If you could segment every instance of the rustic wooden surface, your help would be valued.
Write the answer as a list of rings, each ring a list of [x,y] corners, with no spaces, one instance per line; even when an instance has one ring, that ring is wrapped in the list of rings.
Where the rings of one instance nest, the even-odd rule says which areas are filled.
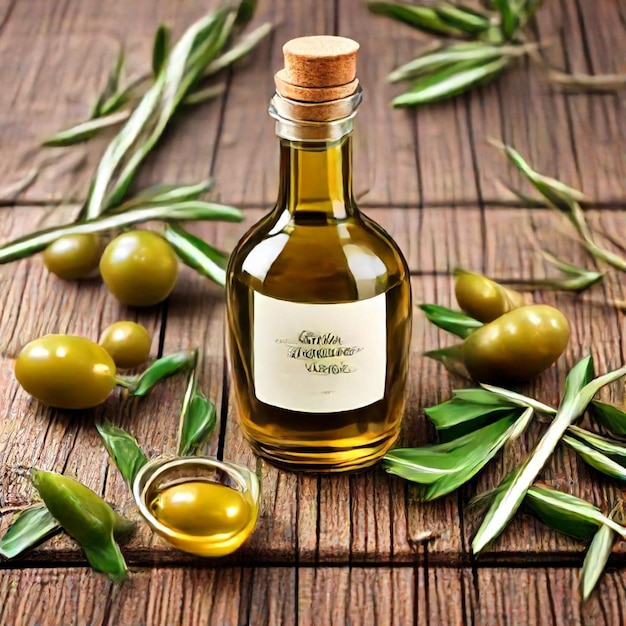
[[[331,477],[289,474],[263,463],[262,513],[254,536],[239,552],[218,562],[200,560],[170,549],[143,526],[123,550],[133,571],[128,583],[118,588],[87,568],[83,554],[71,540],[60,536],[12,562],[0,562],[0,624],[533,624],[624,624],[626,548],[618,543],[608,571],[590,602],[581,608],[576,584],[585,546],[553,532],[531,518],[518,517],[486,553],[476,560],[468,552],[475,521],[464,507],[475,492],[493,486],[535,441],[538,430],[533,428],[505,458],[497,458],[472,484],[435,503],[418,504],[411,486],[376,469],[355,476]],[[245,208],[243,224],[198,224],[193,230],[226,250],[273,204],[277,181],[277,145],[266,109],[284,41],[294,36],[326,32],[352,36],[362,42],[359,76],[366,92],[356,134],[356,188],[362,207],[395,237],[409,261],[415,301],[454,305],[450,270],[459,265],[500,278],[542,278],[552,272],[533,247],[539,245],[572,262],[592,268],[595,263],[569,238],[567,224],[549,210],[517,207],[499,181],[519,182],[486,137],[510,142],[539,169],[583,189],[592,201],[588,220],[602,232],[626,233],[626,126],[623,94],[565,94],[549,85],[536,65],[523,62],[500,80],[465,97],[413,112],[393,111],[388,104],[396,90],[383,77],[426,40],[405,26],[368,13],[359,0],[325,0],[313,3],[261,0],[255,21],[271,20],[278,25],[270,38],[228,76],[228,87],[221,100],[199,106],[177,122],[141,171],[138,183],[195,181],[214,175],[221,200]],[[128,400],[115,393],[103,406],[79,416],[44,408],[27,397],[13,379],[12,360],[23,343],[44,333],[65,332],[94,338],[115,319],[141,320],[154,334],[152,356],[200,345],[202,353],[200,383],[219,407],[218,434],[204,451],[255,466],[256,461],[238,429],[223,351],[223,291],[186,269],[167,304],[147,311],[130,310],[110,297],[97,280],[63,283],[46,273],[38,257],[0,267],[3,302],[0,318],[0,401],[5,408],[0,430],[0,531],[8,526],[10,508],[26,505],[32,494],[25,472],[31,465],[77,476],[133,518],[138,516],[127,490],[99,442],[93,423],[104,416],[134,433],[149,456],[175,451],[178,409],[185,382],[174,378],[145,400]],[[200,1],[4,0],[0,12],[0,242],[73,217],[109,135],[70,150],[40,151],[39,139],[86,114],[123,42],[131,75],[149,65],[152,33],[165,20],[179,33],[207,7]],[[606,73],[626,70],[626,5],[618,0],[583,1],[547,0],[532,28],[549,63],[568,71]],[[528,294],[537,301],[558,305],[572,321],[572,340],[562,360],[527,389],[545,402],[555,402],[569,366],[590,352],[601,372],[626,362],[625,318],[609,302],[626,299],[625,278],[612,271],[603,285],[584,295]],[[422,409],[449,397],[452,387],[463,384],[420,353],[450,344],[450,337],[426,324],[416,308],[412,347],[412,363],[401,445],[425,444],[431,436]],[[619,487],[600,479],[566,450],[559,450],[542,475],[544,480],[606,508],[620,493]],[[35,184],[16,196],[14,184],[40,166]],[[619,387],[604,391],[606,400],[622,401]]]

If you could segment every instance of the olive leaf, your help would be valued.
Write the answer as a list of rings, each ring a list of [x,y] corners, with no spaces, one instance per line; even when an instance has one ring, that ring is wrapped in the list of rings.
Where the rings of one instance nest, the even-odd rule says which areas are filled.
[[[465,451],[467,459],[465,466],[460,468],[457,472],[443,477],[427,487],[424,496],[424,500],[433,500],[444,496],[467,482],[477,474],[505,445],[510,439],[512,435],[519,436],[519,427],[515,427],[518,422],[511,416],[494,423],[494,430],[488,434],[484,429],[480,429],[474,433],[485,433],[482,438],[477,438]],[[528,425],[527,416],[523,413],[520,419]]]
[[[462,344],[457,344],[452,346],[440,349],[424,352],[423,356],[427,357],[442,363],[447,370],[456,375],[471,380],[469,373],[465,367],[462,355]]]
[[[434,71],[461,61],[488,61],[496,59],[503,55],[501,47],[495,46],[482,42],[465,42],[442,46],[438,43],[434,46],[429,46],[413,60],[399,67],[388,75],[388,80],[393,83],[407,80]]]
[[[0,540],[0,556],[6,559],[12,558],[35,546],[61,531],[61,527],[43,504],[36,504],[28,507],[14,516],[12,523]]]
[[[426,486],[420,496],[426,500],[434,500],[449,493],[471,479],[492,459],[507,441],[516,423],[514,415],[508,415],[489,425],[451,441],[418,448],[393,449],[383,457],[383,467],[387,472]]]
[[[140,469],[147,463],[147,458],[134,437],[107,421],[102,424],[96,424],[96,428],[109,455],[122,475],[127,484],[131,485]]]
[[[368,2],[367,5],[371,12],[382,15],[398,20],[422,31],[434,34],[457,37],[464,35],[460,29],[453,26],[440,17],[433,8],[406,4],[398,4],[390,2]]]
[[[588,538],[593,532],[593,527],[608,526],[622,537],[626,537],[626,529],[607,517],[595,506],[575,496],[544,486],[535,485],[529,489],[524,504],[528,510],[546,524],[559,531],[578,538]]]
[[[180,420],[178,454],[182,456],[192,456],[212,434],[215,428],[217,417],[216,406],[198,390],[196,371],[195,368],[190,372],[188,384],[182,406]]]
[[[269,35],[273,27],[271,23],[264,23],[232,46],[229,50],[216,58],[204,68],[203,75],[205,77],[213,75],[245,57],[265,38]],[[189,103],[189,97],[185,102]]]
[[[600,246],[595,240],[586,220],[584,212],[580,204],[586,199],[583,193],[553,178],[540,174],[534,170],[530,166],[516,150],[509,146],[492,141],[495,146],[501,149],[510,161],[523,176],[535,187],[548,203],[552,207],[558,210],[565,215],[578,234],[582,244],[587,250],[594,257],[621,271],[626,271],[626,259],[615,253]]]
[[[257,0],[239,0],[235,22],[236,26],[243,26],[249,22],[253,17],[256,11],[257,5]]]
[[[620,368],[588,382],[589,378],[593,371],[593,361],[591,357],[586,357],[577,363],[567,376],[564,394],[556,414],[542,438],[523,464],[513,472],[511,481],[507,488],[496,495],[472,543],[472,550],[476,554],[500,534],[519,507],[527,492],[569,426],[582,414],[597,391],[605,385],[626,375],[626,367]]]
[[[494,79],[511,61],[510,56],[502,56],[495,60],[487,61],[460,61],[416,80],[411,86],[409,90],[393,99],[392,104],[395,107],[413,106],[435,102],[463,93],[474,87]]]
[[[157,78],[163,69],[168,53],[171,34],[170,28],[165,24],[160,24],[155,34],[152,55],[152,71],[155,78]]]
[[[121,583],[125,580],[128,570],[123,556],[117,543],[112,539],[98,543],[82,546],[88,561],[95,570],[105,573],[112,580],[117,583]]]
[[[123,212],[138,205],[145,206],[152,206],[175,203],[177,202],[198,200],[202,194],[211,190],[214,184],[212,179],[208,179],[197,183],[187,185],[167,184],[161,184],[153,185],[137,192],[133,196],[122,204],[115,208],[115,212]]]
[[[519,401],[514,401],[508,398],[493,392],[486,388],[463,388],[461,389],[454,389],[452,392],[453,398],[469,403],[484,405],[491,405],[503,407],[508,407],[527,406]]]
[[[194,200],[161,205],[157,204],[144,207],[140,206],[121,212],[110,213],[100,217],[71,224],[52,227],[29,234],[0,246],[0,264],[7,263],[33,254],[42,250],[48,245],[64,235],[101,233],[148,221],[213,220],[240,221],[244,215],[239,210],[228,206]]]
[[[525,161],[519,152],[512,147],[494,140],[490,140],[490,143],[502,151],[509,160],[521,174],[525,177],[550,205],[562,211],[567,214],[571,211],[571,203],[584,201],[586,198],[582,192],[565,184],[558,180],[538,173]]]
[[[128,111],[115,112],[82,122],[64,130],[58,132],[50,136],[43,141],[42,145],[48,147],[62,147],[71,145],[85,141],[93,137],[102,130],[111,126],[115,126],[129,118],[130,112]]]
[[[552,407],[525,395],[500,387],[485,383],[480,383],[482,388],[490,394],[494,402],[500,402],[507,401],[513,405],[525,407],[532,407],[536,412],[548,415],[554,415],[557,411]],[[465,390],[458,390],[462,395]],[[457,396],[457,391],[452,392]]]
[[[568,433],[582,440],[584,443],[614,459],[616,458],[626,463],[626,446],[621,445],[612,439],[587,430],[577,426],[570,426]]]
[[[595,420],[614,434],[622,437],[626,437],[626,413],[613,405],[594,400],[589,404],[589,411],[594,420]]]
[[[100,161],[90,186],[90,191],[81,218],[92,219],[111,206],[119,203],[126,192],[133,176],[142,161],[161,136],[168,122],[198,74],[198,67],[188,67],[199,46],[215,40],[227,17],[227,11],[218,10],[208,14],[190,26],[173,49],[154,83],[142,98],[125,125],[108,146]]]
[[[97,118],[112,112],[115,107],[111,107],[111,101],[119,92],[120,83],[125,61],[125,54],[123,46],[120,49],[116,62],[108,77],[105,87],[92,108],[90,117]]]
[[[597,530],[588,548],[581,570],[579,584],[580,594],[583,602],[588,599],[600,578],[609,559],[618,536],[616,532],[608,526],[603,524]]]
[[[469,7],[457,6],[450,4],[444,4],[434,7],[435,14],[444,22],[471,36],[475,36],[490,28],[491,24],[489,16],[481,12]]]
[[[218,97],[224,93],[226,89],[226,83],[220,83],[205,88],[192,91],[185,99],[184,104],[187,105],[193,105],[209,101]]]
[[[186,103],[188,97],[195,102],[217,96],[222,86],[210,86],[203,90],[200,83],[205,76],[223,69],[247,54],[269,33],[272,26],[265,24],[219,57],[229,43],[237,11],[234,7],[225,7],[211,12],[190,26],[166,56],[166,30],[160,26],[155,39],[153,60],[159,71],[153,83],[136,104],[127,122],[109,144],[100,161],[91,183],[87,200],[80,214],[81,219],[91,219],[121,202],[137,170],[147,155],[160,139],[165,129],[180,106]]]
[[[626,468],[601,452],[570,436],[564,435],[562,441],[576,452],[585,463],[608,476],[622,481],[626,481]]]
[[[540,250],[541,255],[552,265],[568,277],[566,278],[553,278],[526,280],[518,280],[506,281],[508,285],[512,285],[518,288],[529,289],[555,290],[560,291],[570,291],[576,293],[580,293],[588,289],[603,280],[607,271],[596,271],[578,267],[570,263],[561,260],[544,250]]]
[[[520,29],[524,27],[528,21],[535,13],[541,4],[541,0],[494,0],[492,4],[494,9],[496,9],[500,15],[499,23],[502,34],[506,40],[514,40]]]
[[[483,323],[458,311],[434,304],[423,304],[418,306],[425,313],[428,320],[435,325],[464,339],[470,335],[474,330],[483,326]]]
[[[214,248],[201,239],[193,235],[180,226],[171,224],[166,227],[164,234],[165,238],[170,244],[179,258],[188,266],[211,279],[219,285],[225,285],[226,275],[225,271],[228,260],[228,255]]]
[[[503,417],[512,416],[521,413],[522,409],[505,404],[499,405],[487,405],[471,403],[457,398],[454,398],[446,402],[425,409],[425,413],[437,430],[439,439],[446,441],[467,433]]]
[[[130,386],[130,392],[132,396],[143,397],[157,384],[163,380],[179,372],[195,368],[197,360],[197,350],[184,350],[159,358],[148,367],[138,378],[125,380]]]

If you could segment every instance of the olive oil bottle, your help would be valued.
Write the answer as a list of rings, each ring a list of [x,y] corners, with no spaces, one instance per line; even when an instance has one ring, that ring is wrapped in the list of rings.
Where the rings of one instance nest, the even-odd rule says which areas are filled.
[[[359,211],[352,194],[351,150],[353,121],[363,94],[356,78],[357,43],[346,38],[324,36],[294,39],[284,45],[285,68],[276,74],[277,91],[269,107],[280,142],[280,184],[277,203],[273,210],[245,234],[231,256],[227,273],[227,336],[230,367],[242,431],[257,453],[280,466],[295,470],[320,471],[346,471],[369,466],[381,458],[397,439],[403,411],[411,322],[411,298],[409,276],[405,260],[387,233]]]

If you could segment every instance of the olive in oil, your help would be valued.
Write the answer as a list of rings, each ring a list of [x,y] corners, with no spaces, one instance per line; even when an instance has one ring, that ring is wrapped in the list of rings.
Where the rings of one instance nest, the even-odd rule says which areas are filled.
[[[161,526],[167,530],[167,538],[170,543],[179,549],[203,556],[222,556],[235,550],[247,539],[254,527],[257,515],[257,507],[249,492],[243,492],[230,486],[199,478],[177,480],[164,485],[150,494],[150,498],[147,503],[148,511]]]

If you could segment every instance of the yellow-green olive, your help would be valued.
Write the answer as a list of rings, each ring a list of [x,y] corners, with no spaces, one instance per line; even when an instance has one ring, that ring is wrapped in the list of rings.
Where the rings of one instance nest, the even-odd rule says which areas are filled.
[[[85,278],[97,269],[102,250],[99,236],[92,234],[75,234],[63,236],[51,243],[43,252],[43,260],[46,268],[61,279],[70,280]]]
[[[153,306],[168,297],[175,285],[178,273],[178,263],[176,255],[168,242],[155,232],[144,230],[134,230],[122,234],[111,241],[104,250],[100,262],[100,272],[107,287],[118,300],[130,306]]]
[[[106,399],[115,385],[115,363],[107,351],[96,343],[82,337],[63,335],[46,335],[26,344],[18,355],[15,365],[15,374],[18,381],[27,393],[46,405],[68,409],[81,409],[96,406]]]
[[[131,368],[139,366],[148,359],[152,340],[146,328],[139,324],[131,321],[120,321],[111,325],[104,330],[99,341],[100,345],[110,354],[118,368]]]
[[[455,274],[455,295],[460,308],[468,315],[480,321],[487,323],[508,312],[524,305],[523,296],[518,292],[508,289],[484,276],[463,270],[457,270]]]
[[[503,315],[472,333],[464,342],[462,346],[463,361],[468,371],[475,380],[482,382],[519,382],[528,380],[536,376],[553,364],[566,348],[570,332],[568,321],[560,311],[547,305],[530,305],[518,308]]]

